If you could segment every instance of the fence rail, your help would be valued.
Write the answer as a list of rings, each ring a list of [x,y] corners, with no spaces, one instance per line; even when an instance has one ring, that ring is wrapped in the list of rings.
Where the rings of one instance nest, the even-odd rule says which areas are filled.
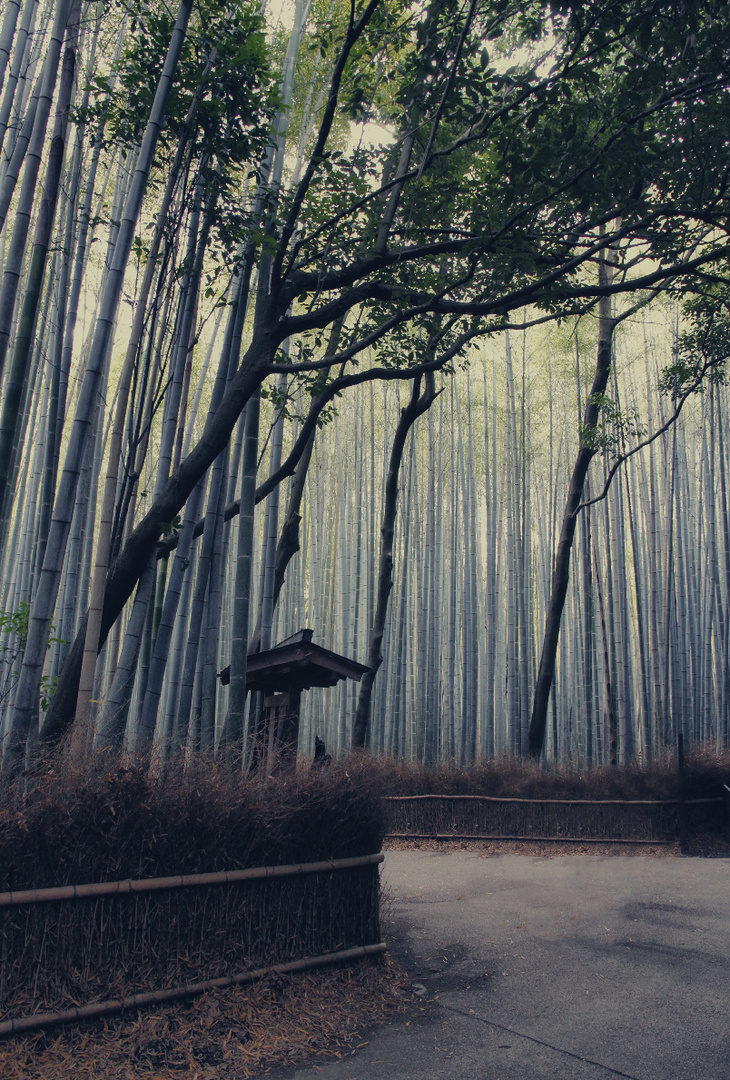
[[[661,800],[583,799],[561,799],[502,797],[466,794],[430,794],[422,794],[384,797],[387,802],[400,803],[419,800],[460,801],[474,800],[490,803],[504,803],[560,805],[617,806],[667,806],[680,804],[680,799]],[[685,805],[696,805],[722,802],[724,798],[720,797],[685,800]],[[730,788],[724,787],[730,794]]]
[[[554,836],[489,834],[484,833],[470,834],[444,833],[392,833],[387,834],[388,839],[456,841],[475,841],[480,840],[514,842],[531,842],[535,841],[556,843],[601,844],[656,845],[674,844],[674,840],[658,839],[640,839],[626,838],[620,839],[608,837],[574,837],[563,835]]]
[[[385,858],[382,853],[364,856],[300,864],[283,865],[145,879],[125,879],[114,882],[91,883],[30,890],[19,890],[0,893],[0,908],[81,899],[193,887],[220,885],[282,877],[293,877],[378,864]]]

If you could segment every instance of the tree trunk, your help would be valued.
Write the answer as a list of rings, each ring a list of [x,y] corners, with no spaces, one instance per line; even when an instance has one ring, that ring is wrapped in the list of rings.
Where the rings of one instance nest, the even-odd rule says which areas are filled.
[[[252,576],[254,531],[254,503],[258,457],[258,440],[260,405],[260,396],[256,394],[250,398],[246,408],[246,422],[244,438],[243,459],[241,465],[239,534],[237,551],[233,607],[230,678],[228,711],[221,740],[222,744],[242,748],[245,715],[249,619]]]
[[[379,566],[376,607],[368,653],[368,670],[362,677],[352,738],[352,747],[364,747],[370,718],[370,704],[374,680],[382,661],[381,649],[387,613],[389,596],[393,583],[393,547],[398,495],[398,480],[406,437],[416,420],[429,408],[436,396],[433,375],[429,374],[426,378],[424,392],[419,396],[421,378],[414,380],[410,403],[403,409],[397,426],[390,457],[381,530],[381,549]]]
[[[568,585],[571,553],[581,497],[589,466],[596,450],[584,434],[572,474],[555,561],[543,643],[529,732],[529,752],[534,758],[541,755],[544,745],[549,699],[554,675],[561,621]],[[592,433],[599,419],[601,398],[606,388],[610,374],[614,323],[610,317],[610,299],[602,298],[599,304],[599,341],[595,376],[584,414],[583,425],[585,432]]]

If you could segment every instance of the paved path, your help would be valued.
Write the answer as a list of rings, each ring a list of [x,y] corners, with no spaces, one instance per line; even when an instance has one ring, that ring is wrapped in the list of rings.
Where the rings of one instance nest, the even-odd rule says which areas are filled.
[[[385,856],[386,928],[393,949],[411,973],[414,994],[426,1007],[372,1033],[368,1045],[350,1059],[322,1067],[287,1071],[293,1080],[427,1080],[612,1080],[730,1080],[730,859],[571,856],[546,858],[506,855],[483,858],[468,852],[392,851]]]

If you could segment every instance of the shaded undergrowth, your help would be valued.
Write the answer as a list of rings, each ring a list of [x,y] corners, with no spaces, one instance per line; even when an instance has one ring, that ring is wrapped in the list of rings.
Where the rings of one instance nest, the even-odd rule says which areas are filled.
[[[534,761],[512,757],[500,757],[466,768],[450,765],[425,766],[420,764],[380,757],[368,758],[367,774],[372,783],[376,781],[384,795],[429,794],[478,794],[502,797],[546,799],[673,799],[678,797],[679,781],[676,755],[668,753],[643,766],[635,763],[614,767],[583,769],[568,767],[546,769]],[[715,798],[721,795],[723,783],[730,784],[730,751],[720,751],[694,747],[686,754],[686,798]]]
[[[280,776],[246,779],[239,772],[202,759],[183,775],[168,775],[163,783],[151,778],[141,764],[100,756],[76,769],[64,758],[35,778],[29,791],[18,786],[0,793],[0,891],[130,878],[142,878],[344,858],[379,852],[384,828],[379,779],[364,759],[335,765],[322,772],[305,768]]]

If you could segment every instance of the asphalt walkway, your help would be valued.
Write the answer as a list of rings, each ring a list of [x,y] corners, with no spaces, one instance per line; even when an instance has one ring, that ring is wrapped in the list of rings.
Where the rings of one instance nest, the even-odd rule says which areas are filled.
[[[392,1080],[612,1080],[730,1080],[730,859],[569,856],[544,858],[510,855],[484,857],[468,852],[390,851],[385,859],[386,936],[411,975],[414,999],[425,1006],[372,1033],[368,1043],[353,1057],[333,1064],[288,1071],[291,1080]]]

